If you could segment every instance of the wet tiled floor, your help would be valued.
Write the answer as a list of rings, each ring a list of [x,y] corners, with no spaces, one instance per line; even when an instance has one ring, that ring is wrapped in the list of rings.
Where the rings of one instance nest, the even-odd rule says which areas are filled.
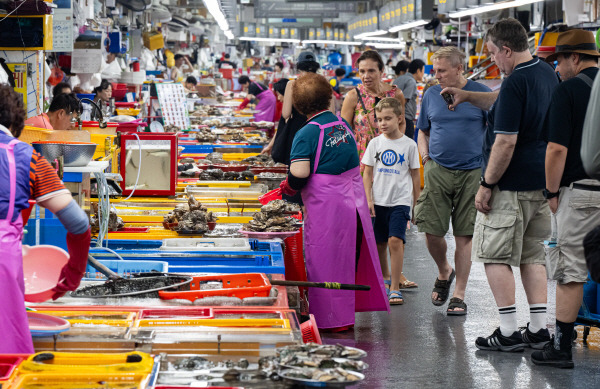
[[[488,336],[499,324],[495,303],[487,282],[482,264],[473,264],[466,297],[469,312],[466,317],[449,317],[445,315],[445,307],[434,307],[430,299],[433,283],[437,274],[435,264],[427,252],[424,235],[413,228],[408,232],[404,272],[409,279],[418,283],[420,288],[403,291],[405,305],[393,306],[389,315],[382,312],[357,314],[355,330],[336,334],[322,334],[324,342],[360,347],[369,353],[366,361],[371,366],[366,372],[367,379],[358,387],[365,388],[546,388],[600,388],[600,330],[593,328],[585,346],[582,342],[582,327],[577,327],[578,337],[574,351],[575,370],[565,370],[536,366],[529,361],[531,350],[520,353],[506,353],[479,351],[474,343],[477,336]],[[517,305],[519,325],[524,327],[528,321],[529,310],[516,268],[517,282]],[[549,315],[553,315],[554,287],[549,286]],[[449,258],[453,258],[454,240],[448,236]]]

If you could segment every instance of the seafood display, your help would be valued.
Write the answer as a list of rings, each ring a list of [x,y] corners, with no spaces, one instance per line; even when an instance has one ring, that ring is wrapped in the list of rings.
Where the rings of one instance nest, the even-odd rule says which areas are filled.
[[[197,134],[196,133],[196,138],[198,142],[208,143],[216,142],[218,138],[216,134],[213,134],[211,130],[206,128],[201,128]]]
[[[291,369],[281,373],[281,377],[299,382],[311,383],[311,381],[315,383],[321,383],[325,382],[330,383],[351,383],[361,381],[365,377],[354,372],[345,370],[341,368],[325,369],[304,368],[302,369]]]
[[[261,212],[258,212],[253,215],[253,219],[243,226],[243,230],[257,232],[274,232],[297,231],[299,228],[297,224],[298,220],[294,218],[286,216],[286,213],[295,213],[299,211],[297,204],[289,203],[283,200],[274,200],[261,207]]]
[[[102,284],[83,287],[71,293],[71,297],[86,297],[99,298],[106,297],[135,296],[139,298],[158,298],[158,290],[167,289],[178,290],[185,289],[189,289],[189,284],[192,280],[192,277],[182,276],[158,275],[160,276],[145,276],[138,278],[125,279],[121,278],[113,280],[109,280]]]
[[[254,174],[250,170],[246,170],[242,172],[238,172],[232,171],[225,172],[221,169],[208,169],[199,173],[199,179],[205,181],[218,181],[222,180],[231,181],[237,180],[238,181],[254,181]]]
[[[181,129],[177,126],[171,124],[164,126],[164,132],[167,133],[177,133],[181,131]]]
[[[273,179],[284,180],[287,176],[287,175],[282,173],[262,172],[257,175],[257,178],[262,179]]]
[[[234,368],[247,369],[250,364],[246,358],[242,358],[237,361],[229,360],[215,362],[199,356],[191,356],[172,362],[168,362],[167,370],[188,371],[218,368]]]
[[[364,351],[340,345],[323,345],[312,343],[301,345],[295,345],[277,348],[275,356],[264,356],[257,359],[248,360],[244,358],[237,359],[208,355],[182,355],[178,356],[162,355],[158,381],[166,383],[188,385],[204,381],[208,381],[215,384],[226,382],[228,386],[242,386],[250,388],[259,388],[282,387],[279,381],[284,380],[307,386],[330,387],[338,387],[355,384],[363,380],[365,376],[358,372],[369,368],[367,364],[361,361],[332,356],[344,354],[353,355],[359,352],[361,357],[367,355]]]
[[[122,218],[118,216],[114,209],[110,209],[109,213],[108,228],[109,231],[114,232],[124,228],[125,224]],[[101,216],[98,207],[98,203],[93,203],[92,206],[94,213],[90,218],[90,223],[91,227],[94,232],[98,231],[100,228],[100,222],[99,220]]]
[[[195,199],[193,195],[190,195],[188,201],[188,208],[183,205],[179,205],[172,211],[164,217],[164,222],[169,224],[176,223],[175,231],[182,233],[190,233],[201,234],[207,232],[209,229],[208,223],[216,222],[217,218]]]
[[[260,137],[251,137],[248,139],[248,143],[253,144],[265,144],[269,142],[269,141],[266,137],[262,136],[258,136]]]
[[[353,359],[357,360],[366,357],[366,352],[356,348],[344,346],[339,344],[335,345],[322,345],[314,343],[308,343],[308,344],[288,346],[277,349],[277,358],[284,359],[294,356],[305,357],[330,358],[342,358]]]
[[[264,154],[260,154],[260,155],[249,157],[243,160],[242,159],[242,163],[250,164],[254,166],[267,167],[282,167],[286,166],[285,164],[277,163],[268,155]]]

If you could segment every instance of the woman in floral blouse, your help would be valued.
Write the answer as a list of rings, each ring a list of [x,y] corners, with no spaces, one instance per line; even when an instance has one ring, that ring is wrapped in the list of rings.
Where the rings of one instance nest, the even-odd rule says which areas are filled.
[[[373,50],[369,50],[362,53],[355,64],[359,70],[359,74],[362,84],[348,92],[342,107],[342,117],[353,126],[360,160],[361,160],[364,153],[370,140],[378,135],[377,120],[376,118],[375,107],[380,100],[387,97],[393,97],[399,100],[404,107],[405,101],[402,91],[394,85],[386,84],[382,82],[382,77],[384,73],[384,63],[379,53]],[[365,167],[361,164],[361,173]]]

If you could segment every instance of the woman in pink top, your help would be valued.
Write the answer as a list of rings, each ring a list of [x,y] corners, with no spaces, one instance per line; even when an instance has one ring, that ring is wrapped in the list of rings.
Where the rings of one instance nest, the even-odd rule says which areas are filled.
[[[404,107],[405,99],[401,90],[394,85],[390,85],[382,82],[382,78],[384,73],[384,63],[379,53],[373,50],[369,50],[362,53],[356,62],[362,84],[350,91],[348,93],[343,103],[341,116],[352,125],[355,135],[359,157],[361,160],[364,153],[370,140],[379,134],[377,126],[375,107],[380,100],[387,97],[392,97],[398,99]],[[364,166],[361,162],[361,174],[364,170]]]

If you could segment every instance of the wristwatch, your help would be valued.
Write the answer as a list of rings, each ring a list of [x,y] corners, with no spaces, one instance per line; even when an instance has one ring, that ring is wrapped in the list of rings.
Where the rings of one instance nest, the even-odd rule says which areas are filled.
[[[547,200],[554,198],[559,196],[559,191],[555,192],[552,192],[547,189],[544,189],[543,192],[544,198]]]
[[[490,184],[486,182],[484,177],[482,176],[480,179],[480,186],[482,186],[488,189],[492,189],[498,184]]]

